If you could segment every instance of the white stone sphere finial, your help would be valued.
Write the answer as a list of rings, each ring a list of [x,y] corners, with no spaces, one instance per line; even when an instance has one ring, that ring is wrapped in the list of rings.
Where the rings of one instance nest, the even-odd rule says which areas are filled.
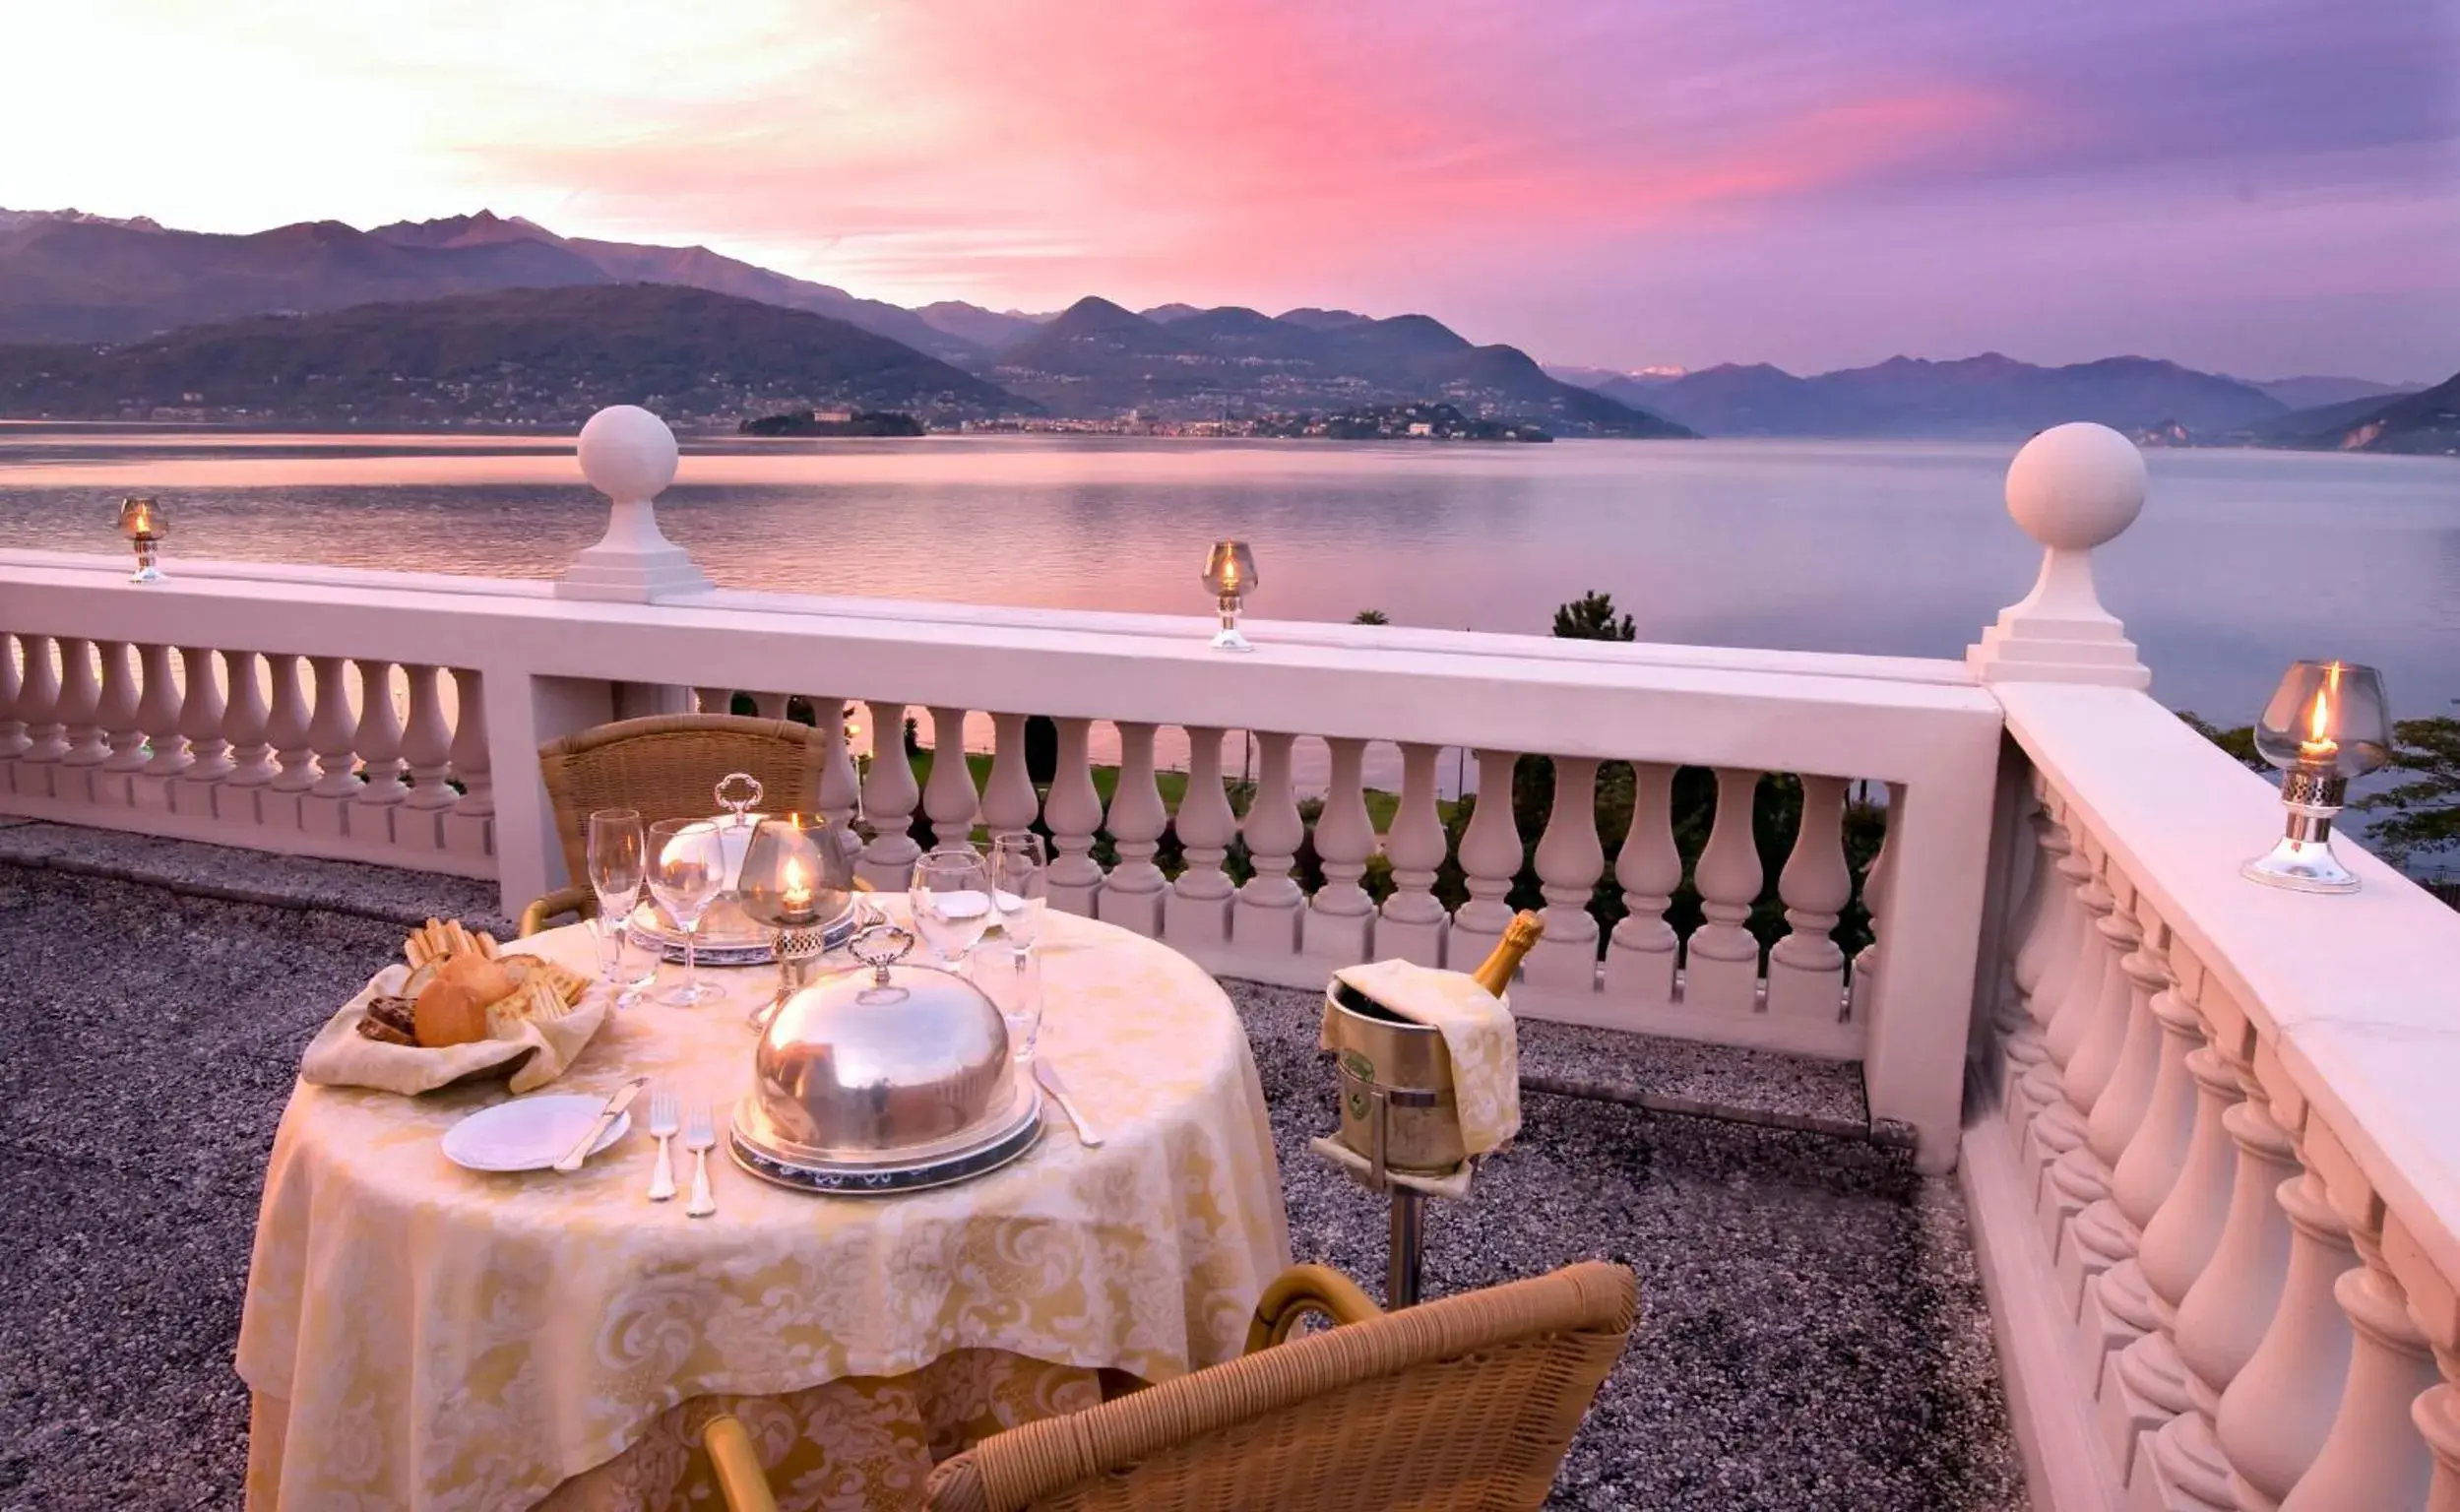
[[[620,405],[599,410],[580,431],[576,453],[584,474],[597,490],[619,502],[652,499],[672,482],[678,469],[679,449],[671,429],[655,413],[638,406]]]
[[[2022,446],[2005,474],[2006,508],[2019,526],[2046,548],[2038,580],[2028,597],[2006,608],[1968,653],[1968,664],[1985,683],[2028,681],[2090,683],[2143,689],[2151,681],[2120,622],[2102,607],[2094,581],[2091,552],[2123,533],[2140,514],[2148,488],[2143,455],[2127,437],[2099,423],[2073,422],[2047,429]]]
[[[588,482],[611,501],[607,531],[599,542],[579,554],[555,587],[558,597],[639,602],[709,591],[712,586],[683,549],[664,537],[657,525],[653,500],[674,480],[680,456],[672,431],[659,416],[638,406],[621,405],[600,410],[586,422],[578,438],[577,458]]]
[[[2005,494],[2008,512],[2029,535],[2049,548],[2089,551],[2119,536],[2139,515],[2147,492],[2147,472],[2141,452],[2132,441],[2112,428],[2091,422],[2068,422],[2041,432],[2020,449],[2006,473]]]

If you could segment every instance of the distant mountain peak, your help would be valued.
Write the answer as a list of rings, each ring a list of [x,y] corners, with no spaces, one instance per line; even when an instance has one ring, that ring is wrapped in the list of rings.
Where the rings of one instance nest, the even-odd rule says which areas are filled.
[[[1350,310],[1300,307],[1285,311],[1276,318],[1285,323],[1316,330],[1331,330],[1372,323],[1370,317]]]
[[[110,226],[142,232],[158,233],[165,229],[159,222],[148,217],[114,218],[91,214],[71,208],[54,211],[15,211],[0,207],[0,230],[14,229],[20,226],[45,222]]]

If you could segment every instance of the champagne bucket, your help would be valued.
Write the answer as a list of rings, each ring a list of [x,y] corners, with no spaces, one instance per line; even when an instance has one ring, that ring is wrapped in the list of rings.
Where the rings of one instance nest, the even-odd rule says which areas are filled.
[[[1339,1068],[1340,1141],[1365,1160],[1374,1161],[1379,1104],[1385,1121],[1383,1164],[1391,1169],[1411,1173],[1447,1173],[1467,1159],[1457,1109],[1450,1057],[1443,1038],[1437,1030],[1381,1012],[1360,1012],[1327,993],[1329,1037]]]

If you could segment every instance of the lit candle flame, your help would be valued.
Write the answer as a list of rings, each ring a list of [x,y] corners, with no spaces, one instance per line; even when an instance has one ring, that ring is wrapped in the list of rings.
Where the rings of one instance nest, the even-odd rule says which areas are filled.
[[[789,855],[786,858],[782,878],[782,902],[788,911],[795,913],[807,912],[811,907],[814,895],[811,884],[798,858]]]
[[[2337,755],[2337,741],[2331,736],[2332,719],[2331,693],[2336,690],[2340,667],[2335,662],[2327,669],[2327,679],[2324,687],[2318,689],[2309,712],[2309,738],[2301,741],[2299,748],[2302,759],[2317,762],[2332,761]]]

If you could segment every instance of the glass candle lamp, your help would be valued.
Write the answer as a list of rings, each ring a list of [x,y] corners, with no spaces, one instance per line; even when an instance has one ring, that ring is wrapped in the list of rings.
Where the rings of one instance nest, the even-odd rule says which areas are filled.
[[[1244,596],[1261,586],[1250,547],[1242,540],[1227,539],[1216,542],[1210,549],[1201,579],[1217,598],[1222,626],[1211,644],[1218,649],[1244,652],[1254,648],[1236,627]]]
[[[153,497],[130,497],[123,500],[119,515],[118,530],[134,546],[137,566],[129,581],[140,583],[159,582],[163,576],[158,565],[158,543],[167,533],[167,513]]]
[[[2337,860],[2330,844],[2331,821],[2344,805],[2348,781],[2382,768],[2390,756],[2391,732],[2380,677],[2375,668],[2346,662],[2302,661],[2290,667],[2257,724],[2254,740],[2261,756],[2285,774],[2282,794],[2287,816],[2285,835],[2270,852],[2246,864],[2242,874],[2264,884],[2305,892],[2346,893],[2359,890],[2359,879]]]
[[[737,905],[748,918],[777,931],[775,949],[781,980],[775,997],[753,1016],[756,1023],[764,1022],[787,997],[810,981],[816,962],[824,952],[826,926],[845,913],[853,885],[845,850],[825,816],[791,813],[763,818],[749,841],[737,886]]]

